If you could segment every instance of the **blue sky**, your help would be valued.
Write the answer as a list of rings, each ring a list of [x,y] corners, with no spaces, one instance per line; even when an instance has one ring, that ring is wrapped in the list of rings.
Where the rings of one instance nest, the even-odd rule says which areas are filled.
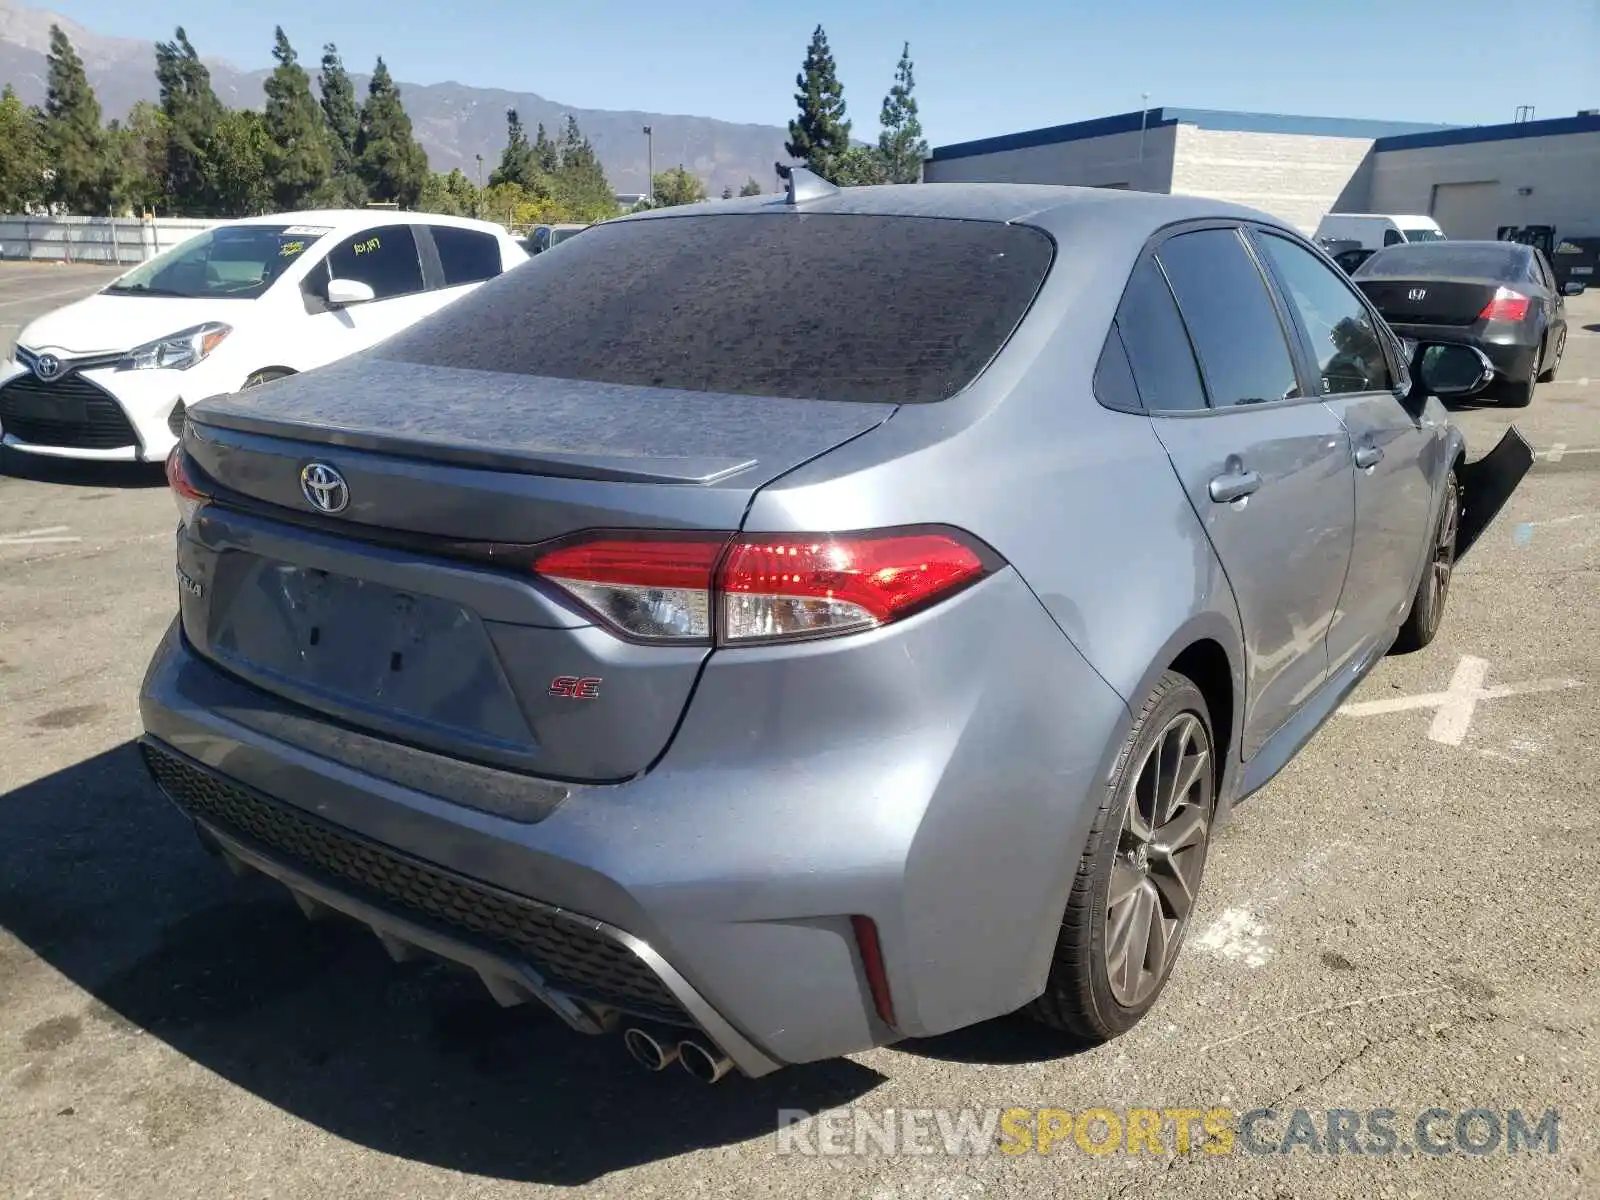
[[[98,32],[154,40],[182,22],[200,51],[247,67],[268,66],[273,25],[281,22],[304,59],[317,58],[323,41],[336,41],[352,69],[366,70],[381,52],[398,78],[427,84],[447,80],[533,92],[576,107],[638,109],[781,125],[793,113],[793,82],[814,24],[826,27],[858,136],[875,137],[878,111],[903,40],[911,41],[925,132],[935,145],[1137,109],[1147,91],[1152,105],[1476,124],[1511,120],[1518,104],[1534,104],[1541,119],[1600,105],[1600,0],[1550,0],[1519,8],[1502,0],[1456,0],[1452,3],[1141,0],[1093,5],[1052,0],[864,0],[799,4],[786,0],[629,0],[555,6],[495,0],[236,0],[223,4],[183,0],[56,0],[51,6]]]

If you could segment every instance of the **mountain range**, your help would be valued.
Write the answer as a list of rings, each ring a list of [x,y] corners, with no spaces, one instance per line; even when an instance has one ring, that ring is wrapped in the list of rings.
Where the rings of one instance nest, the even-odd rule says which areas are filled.
[[[476,182],[481,154],[484,179],[499,161],[506,137],[506,109],[515,107],[530,132],[541,122],[553,134],[570,113],[593,143],[615,192],[634,195],[647,191],[648,145],[642,126],[652,126],[656,172],[680,164],[706,182],[712,196],[754,177],[767,191],[778,188],[773,163],[788,160],[784,147],[787,131],[774,125],[741,124],[688,115],[573,108],[535,94],[471,86],[451,81],[432,84],[399,83],[402,100],[434,171],[459,169]],[[107,120],[125,115],[138,100],[158,100],[153,42],[99,35],[60,15],[0,0],[0,84],[11,83],[26,104],[42,104],[45,99],[50,26],[58,23],[80,53]],[[221,59],[205,58],[218,99],[230,107],[262,108],[268,69],[245,70]],[[321,46],[301,48],[302,62],[315,81]],[[358,97],[364,97],[369,77],[351,71]]]

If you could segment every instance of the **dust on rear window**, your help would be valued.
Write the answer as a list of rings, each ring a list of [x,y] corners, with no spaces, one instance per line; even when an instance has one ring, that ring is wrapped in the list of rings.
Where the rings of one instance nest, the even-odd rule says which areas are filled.
[[[1520,275],[1526,262],[1527,249],[1516,243],[1472,244],[1443,240],[1428,243],[1399,245],[1379,250],[1355,271],[1356,277],[1443,278],[1471,278],[1506,279]]]
[[[538,256],[382,345],[375,353],[390,360],[562,379],[733,394],[894,403],[938,402],[961,390],[980,374],[1024,317],[1052,262],[1053,241],[1033,227],[967,220],[785,212],[660,218],[592,226],[556,254]]]

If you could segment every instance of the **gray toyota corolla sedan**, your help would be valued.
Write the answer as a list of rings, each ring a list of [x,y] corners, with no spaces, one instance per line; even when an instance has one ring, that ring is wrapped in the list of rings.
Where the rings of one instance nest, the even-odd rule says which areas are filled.
[[[1023,1007],[1075,1038],[1107,1039],[1133,1026],[1157,999],[1186,933],[1213,832],[1232,805],[1273,778],[1386,650],[1425,646],[1439,626],[1452,569],[1532,463],[1515,431],[1474,464],[1436,396],[1480,390],[1492,372],[1475,349],[1402,343],[1329,259],[1276,219],[1214,200],[1009,184],[834,189],[798,169],[785,196],[676,208],[602,224],[357,358],[193,407],[168,472],[182,513],[176,548],[180,611],[142,687],[143,751],[157,782],[224,859],[282,881],[307,913],[336,910],[369,925],[396,957],[423,950],[468,966],[502,1004],[540,1000],[580,1031],[618,1034],[644,1065],[749,1075],[976,1023]]]

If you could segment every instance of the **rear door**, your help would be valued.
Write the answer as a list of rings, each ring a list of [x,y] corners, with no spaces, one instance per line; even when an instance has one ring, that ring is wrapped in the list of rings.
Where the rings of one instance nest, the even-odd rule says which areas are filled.
[[[1396,374],[1387,347],[1391,343],[1378,318],[1345,279],[1305,247],[1277,233],[1256,229],[1252,235],[1264,262],[1270,266],[1298,330],[1308,369],[1325,404],[1341,418],[1352,444],[1356,524],[1350,567],[1328,633],[1330,668],[1334,671],[1369,650],[1401,621],[1409,604],[1433,517],[1434,489],[1444,451],[1445,426],[1416,404],[1409,407],[1395,394]]]
[[[425,270],[431,266],[434,287],[430,295],[430,310],[435,310],[462,297],[479,285],[497,277],[503,272],[503,257],[500,240],[486,231],[441,224],[418,226],[418,234],[423,236],[422,249]]]
[[[414,323],[438,305],[430,295],[415,234],[410,224],[394,224],[367,228],[338,242],[301,284],[309,319],[313,366],[326,363],[371,346]],[[367,283],[375,292],[373,301],[335,309],[327,303],[327,284],[332,277]]]
[[[1136,270],[1117,318],[1144,404],[1235,591],[1246,639],[1247,694],[1242,752],[1249,759],[1319,686],[1328,674],[1327,634],[1349,564],[1354,521],[1353,482],[1348,437],[1339,419],[1301,384],[1280,313],[1252,254],[1236,226],[1211,226],[1169,236]]]

